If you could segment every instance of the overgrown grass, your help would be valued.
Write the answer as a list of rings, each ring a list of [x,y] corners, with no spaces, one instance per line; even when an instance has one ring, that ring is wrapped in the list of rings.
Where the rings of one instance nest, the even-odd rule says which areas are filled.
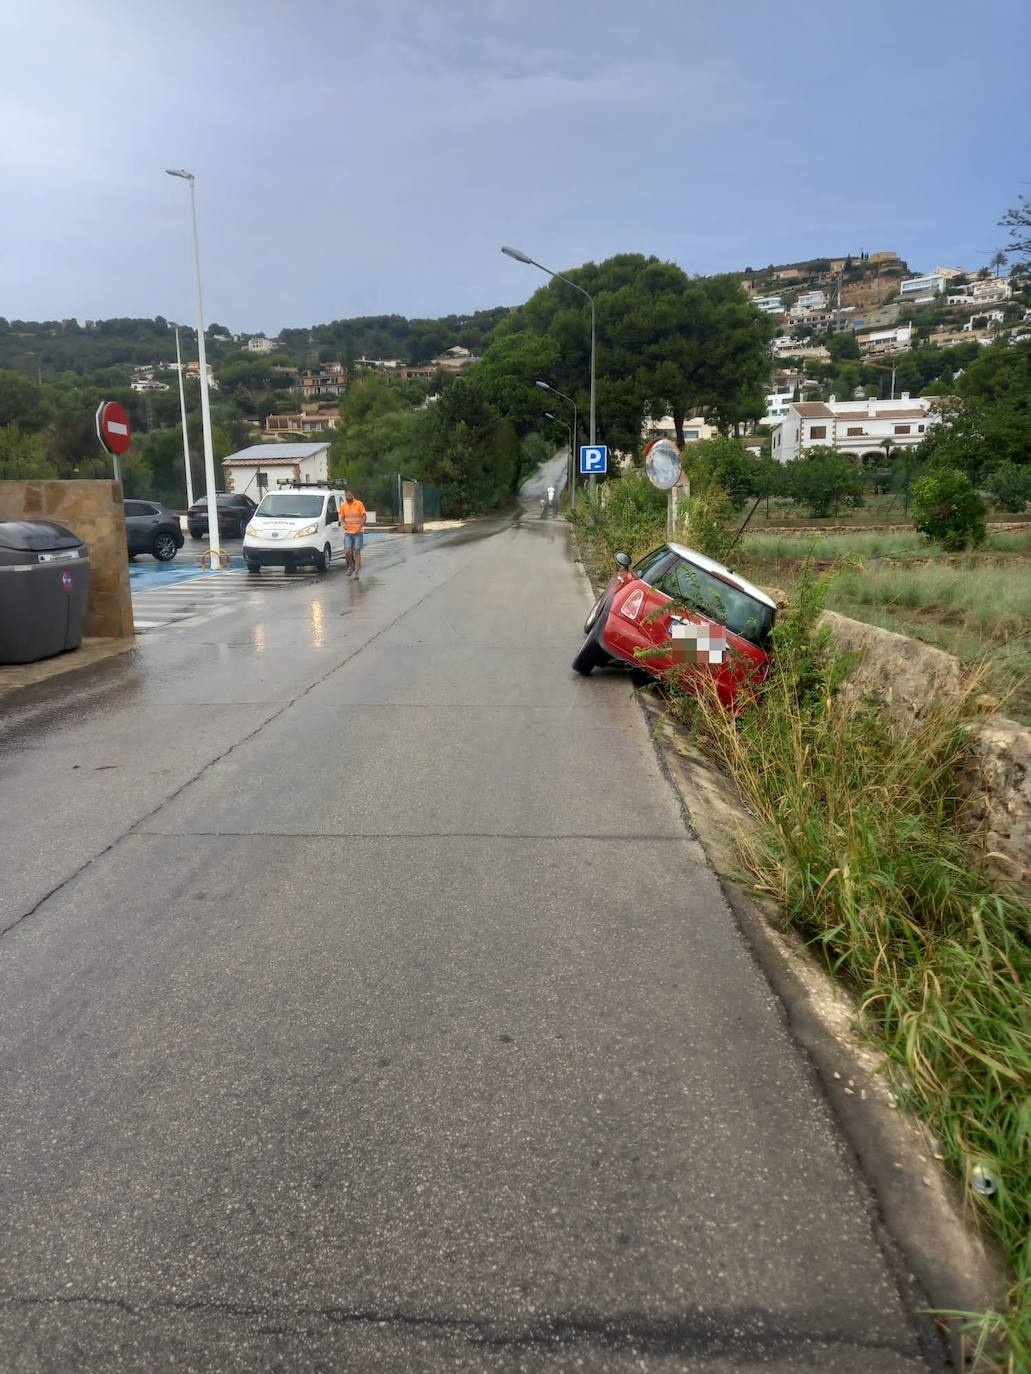
[[[758,821],[753,836],[742,841],[743,858],[757,889],[773,895],[791,922],[857,991],[864,1027],[896,1067],[898,1095],[934,1129],[971,1205],[998,1235],[1016,1279],[1004,1311],[969,1315],[970,1328],[982,1339],[1000,1335],[1007,1341],[1009,1374],[1031,1374],[1031,913],[1023,900],[992,883],[964,834],[959,776],[966,756],[967,703],[936,704],[922,723],[909,732],[839,690],[849,667],[816,624],[834,584],[806,564],[793,580],[792,605],[775,632],[774,667],[761,702],[732,717],[712,693],[687,697],[670,685],[672,709],[686,721],[710,757],[735,781]],[[957,615],[986,626],[1011,627],[1028,614],[1026,594],[1003,570],[982,569],[955,588],[954,568],[942,567],[947,581],[932,584]],[[621,547],[635,556],[663,541],[654,519],[610,521],[600,508],[579,532],[586,559],[607,575],[613,551]],[[909,569],[878,569],[877,595],[895,592],[919,605],[932,583],[905,590],[915,575],[939,576],[933,564]],[[865,557],[891,557],[928,548],[915,537],[869,533]],[[844,571],[832,595],[846,599],[870,573],[870,568]],[[990,1197],[972,1187],[978,1169],[995,1183]],[[1022,552],[1024,534],[993,537],[1018,545],[999,552]]]
[[[757,581],[779,585],[790,593],[798,569],[808,553],[822,562],[842,558],[861,561],[843,570],[832,585],[828,604],[834,610],[931,643],[971,665],[985,663],[985,688],[1001,699],[1006,712],[1023,723],[1031,723],[1031,568],[1025,558],[1031,551],[1031,530],[993,534],[979,552],[947,556],[915,535],[870,533],[827,536],[759,536],[745,541],[740,562]]]
[[[1021,577],[1004,567],[982,566],[976,567],[925,565],[905,568],[865,566],[843,570],[836,583],[834,594],[862,604],[911,609],[935,608],[943,612],[956,612],[964,624],[990,631],[996,638],[1005,639],[1018,635],[1031,640],[1031,569]]]
[[[609,483],[608,500],[603,506],[599,495],[592,496],[589,488],[583,489],[573,521],[582,545],[586,545],[609,574],[617,569],[613,556],[620,551],[626,552],[634,563],[666,540],[666,495],[654,489],[643,474],[627,474],[617,483]]]
[[[1004,1330],[1013,1350],[1011,1369],[1031,1370],[1031,1017],[1031,912],[1013,895],[997,890],[980,869],[958,823],[962,804],[957,782],[965,751],[966,704],[937,704],[918,727],[906,731],[836,690],[847,666],[815,626],[828,586],[807,571],[795,606],[775,632],[774,668],[761,704],[734,717],[721,708],[713,692],[673,700],[706,750],[737,783],[759,821],[755,835],[741,842],[743,857],[757,888],[775,897],[789,920],[859,992],[863,1024],[892,1060],[904,1068],[908,1103],[932,1126],[972,1203],[998,1233],[1017,1278],[1008,1311],[978,1318],[980,1331]],[[992,1177],[996,1191],[990,1198],[970,1189],[978,1168]]]
[[[741,551],[749,558],[757,561],[776,560],[799,560],[810,554],[818,559],[841,559],[849,557],[874,558],[900,558],[908,556],[946,559],[950,556],[929,543],[916,532],[858,531],[848,533],[822,534],[817,532],[802,534],[749,534],[745,536]],[[1004,531],[990,534],[978,555],[982,561],[989,555],[1031,553],[1031,527],[1026,531]]]

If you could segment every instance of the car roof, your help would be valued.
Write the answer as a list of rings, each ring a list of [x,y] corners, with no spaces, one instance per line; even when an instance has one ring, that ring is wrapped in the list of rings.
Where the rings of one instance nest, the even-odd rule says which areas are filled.
[[[771,609],[776,610],[776,603],[771,597],[749,581],[722,564],[687,546],[670,541],[666,546],[684,560],[703,570],[716,575]]]

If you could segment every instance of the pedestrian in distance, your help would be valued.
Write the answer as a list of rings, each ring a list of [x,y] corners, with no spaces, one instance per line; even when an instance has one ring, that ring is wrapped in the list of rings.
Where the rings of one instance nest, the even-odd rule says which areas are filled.
[[[348,569],[347,576],[359,577],[360,572],[366,515],[366,509],[363,503],[355,497],[350,488],[345,488],[345,502],[341,505],[339,514],[343,525],[345,540],[345,545],[353,560],[353,569]]]

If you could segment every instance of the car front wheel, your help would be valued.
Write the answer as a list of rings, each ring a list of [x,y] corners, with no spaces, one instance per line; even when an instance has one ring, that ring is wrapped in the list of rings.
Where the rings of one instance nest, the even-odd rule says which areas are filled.
[[[580,650],[572,662],[573,670],[585,676],[590,675],[594,669],[605,665],[610,659],[601,642],[601,630],[608,615],[603,613],[596,616]]]
[[[153,540],[151,552],[158,561],[166,562],[175,558],[177,551],[177,544],[171,533],[163,532],[157,534]]]

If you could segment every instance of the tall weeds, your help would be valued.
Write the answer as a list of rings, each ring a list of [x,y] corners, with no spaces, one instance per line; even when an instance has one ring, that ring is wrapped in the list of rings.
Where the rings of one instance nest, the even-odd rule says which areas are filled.
[[[1010,1337],[1011,1369],[1031,1371],[1031,915],[1015,895],[994,891],[957,823],[963,804],[956,782],[966,749],[964,704],[936,704],[919,727],[905,731],[839,689],[851,665],[832,649],[826,629],[817,628],[829,583],[806,568],[796,587],[796,602],[775,630],[774,665],[761,701],[732,717],[711,692],[673,698],[704,748],[738,784],[759,822],[754,836],[742,842],[743,858],[757,888],[775,897],[792,923],[858,991],[864,1025],[906,1074],[902,1080],[911,1106],[933,1127],[973,1206],[999,1235],[1017,1278],[1008,1311],[978,1317],[982,1332],[998,1326]],[[991,1196],[973,1189],[988,1176]]]

